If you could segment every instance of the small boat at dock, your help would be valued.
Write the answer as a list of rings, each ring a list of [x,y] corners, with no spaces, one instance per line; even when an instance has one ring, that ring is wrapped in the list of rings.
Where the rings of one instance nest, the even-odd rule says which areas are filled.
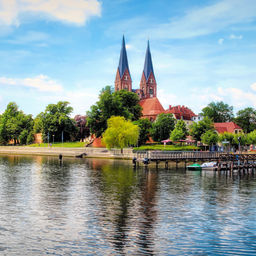
[[[205,162],[207,163],[203,163],[201,166],[202,170],[216,170],[217,168],[217,162]]]
[[[194,170],[199,171],[197,170],[202,170],[202,168],[200,164],[195,163],[186,167],[188,168],[186,169],[190,170]]]

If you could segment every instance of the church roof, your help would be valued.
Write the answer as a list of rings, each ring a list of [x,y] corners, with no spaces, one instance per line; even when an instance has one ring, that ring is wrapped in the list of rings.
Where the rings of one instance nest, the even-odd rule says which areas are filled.
[[[159,101],[157,97],[151,97],[153,98],[149,98],[141,100],[140,101],[139,103],[143,109],[142,112],[143,116],[152,116],[157,115],[164,112],[165,111],[163,107]]]
[[[152,61],[151,54],[150,50],[149,41],[148,42],[146,53],[144,67],[144,74],[147,82],[152,71],[153,76],[154,74],[154,73]]]
[[[119,64],[118,68],[121,79],[126,69],[128,69],[129,75],[130,73],[128,63],[127,54],[126,49],[124,35],[122,41],[122,46],[120,54]]]

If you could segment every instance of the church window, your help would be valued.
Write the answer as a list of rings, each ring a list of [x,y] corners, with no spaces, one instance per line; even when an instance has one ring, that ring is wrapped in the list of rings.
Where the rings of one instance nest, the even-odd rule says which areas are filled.
[[[129,77],[125,76],[124,80],[128,80],[128,78]]]
[[[154,92],[153,88],[150,88],[149,91],[150,96],[152,97],[154,93]]]
[[[153,79],[151,77],[150,82],[151,83],[153,83]]]

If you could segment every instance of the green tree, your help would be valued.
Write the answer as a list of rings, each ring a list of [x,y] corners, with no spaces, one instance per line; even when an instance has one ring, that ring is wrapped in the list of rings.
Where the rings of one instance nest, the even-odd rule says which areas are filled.
[[[213,145],[217,143],[218,141],[218,135],[215,131],[209,130],[207,131],[203,134],[202,133],[201,140],[204,144],[211,146],[209,145]]]
[[[182,139],[186,139],[187,134],[188,136],[188,132],[185,122],[183,120],[179,120],[176,124],[174,129],[171,133],[170,135],[170,139],[173,141],[177,141]]]
[[[1,117],[0,128],[0,140],[2,144],[6,144],[10,141],[13,140],[14,144],[20,143],[22,144],[26,144],[27,137],[28,135],[32,130],[33,126],[33,122],[32,115],[27,115],[22,112],[24,111],[19,110],[17,104],[13,102],[10,102]]]
[[[209,117],[214,122],[227,122],[231,121],[234,117],[233,111],[233,107],[228,105],[221,101],[219,102],[213,102],[209,103],[207,107],[203,108],[202,111],[201,115],[202,115],[205,117]]]
[[[107,126],[107,120],[112,116],[123,116],[127,119],[134,121],[139,119],[142,114],[142,109],[139,103],[139,98],[137,94],[132,92],[129,92],[125,90],[114,92],[111,87],[107,86],[101,92],[99,96],[99,101],[95,105],[91,106],[91,110],[87,112],[87,124],[90,129],[91,133],[94,133],[97,137],[101,136],[104,131],[106,130]]]
[[[145,119],[140,119],[134,122],[134,124],[138,125],[140,129],[139,133],[139,137],[138,144],[139,146],[145,144],[147,140],[148,141],[150,136],[150,132],[152,128],[152,124],[147,118]]]
[[[249,107],[247,108],[246,108],[237,112],[237,116],[234,121],[242,128],[245,133],[248,133],[256,129],[256,110],[250,107]]]
[[[239,145],[240,142],[240,145],[246,145],[247,143],[247,137],[244,133],[240,132],[242,133],[234,134],[232,142],[233,145]]]
[[[69,107],[69,102],[65,101],[60,101],[56,104],[49,104],[46,108],[44,112],[38,115],[36,119],[38,118],[37,123],[38,127],[33,126],[35,130],[41,130],[43,134],[43,138],[44,142],[48,142],[48,132],[51,140],[53,135],[55,141],[61,141],[62,137],[62,131],[63,133],[63,137],[64,141],[67,141],[72,139],[76,133],[77,131],[77,127],[75,126],[75,122],[74,120],[70,118],[70,114],[72,113],[73,109],[70,105]]]
[[[201,136],[209,130],[214,131],[214,125],[212,121],[209,117],[205,117],[205,118],[197,123],[195,122],[190,126],[190,130],[189,132],[192,137],[197,141],[199,141],[201,140]]]
[[[232,145],[234,137],[234,134],[233,133],[225,132],[220,134],[219,135],[219,142],[225,142],[223,141],[228,142],[229,142],[230,145]]]
[[[125,118],[120,116],[114,116],[110,118],[109,118],[107,122],[107,128],[105,132],[103,134],[103,143],[105,143],[108,149],[115,148],[120,148],[122,152],[123,147],[126,147],[130,145],[136,145],[138,141],[139,135],[139,127],[128,120],[125,120]]]
[[[152,128],[151,133],[154,141],[158,141],[159,142],[163,140],[168,139],[172,130],[174,129],[175,125],[175,120],[172,115],[173,114],[167,114],[163,113],[158,115],[156,120],[155,121],[152,125]]]

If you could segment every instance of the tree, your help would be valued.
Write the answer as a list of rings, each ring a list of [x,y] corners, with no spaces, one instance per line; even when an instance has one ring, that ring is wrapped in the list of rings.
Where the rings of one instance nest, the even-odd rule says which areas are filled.
[[[234,121],[242,128],[245,133],[248,133],[256,129],[256,110],[250,107],[249,107],[247,108],[246,108],[237,112],[237,116]]]
[[[65,141],[69,140],[74,137],[77,132],[77,129],[75,125],[75,121],[69,117],[72,112],[73,108],[69,106],[69,102],[65,101],[60,101],[56,104],[50,104],[46,107],[45,112],[42,113],[37,116],[40,120],[36,121],[38,122],[38,127],[41,127],[41,130],[43,134],[43,138],[44,142],[48,142],[48,133],[51,141],[53,135],[55,141],[61,141],[62,139],[62,133],[63,135],[64,142]]]
[[[214,125],[212,121],[209,117],[205,117],[205,118],[197,123],[195,122],[190,126],[190,130],[189,132],[192,137],[197,141],[199,141],[201,140],[201,136],[209,130],[214,131]]]
[[[234,117],[233,110],[233,106],[228,106],[230,105],[223,103],[225,102],[219,101],[221,102],[213,102],[209,103],[207,107],[203,108],[202,111],[201,115],[202,115],[205,117],[209,117],[214,122],[227,122],[231,121]]]
[[[158,141],[159,142],[163,140],[168,139],[170,135],[170,132],[174,129],[175,125],[175,120],[172,115],[173,114],[167,114],[163,113],[158,115],[156,120],[155,121],[152,125],[152,129],[151,133],[154,141]]]
[[[78,133],[76,137],[79,140],[83,139],[89,136],[90,135],[90,131],[87,125],[87,123],[86,116],[78,115],[77,114],[74,118],[76,125],[78,128]]]
[[[136,93],[130,92],[123,90],[115,92],[114,93],[110,86],[106,86],[101,92],[99,96],[99,101],[95,105],[91,106],[91,110],[87,112],[87,118],[88,126],[92,134],[93,132],[97,137],[101,136],[104,131],[106,130],[107,126],[107,120],[112,116],[123,116],[127,119],[134,121],[139,119],[142,114],[142,109],[139,103],[139,98]]]
[[[179,120],[176,124],[174,129],[171,133],[170,135],[170,139],[173,141],[177,141],[183,139],[185,139],[188,134],[188,132],[185,122],[183,120]]]
[[[1,117],[0,128],[0,141],[2,144],[6,144],[10,142],[12,140],[14,144],[20,143],[22,144],[26,144],[28,134],[32,131],[33,126],[33,122],[32,115],[27,115],[22,112],[24,111],[19,110],[17,104],[14,102],[10,102]]]
[[[247,144],[256,144],[256,130],[253,131],[247,134]]]
[[[201,140],[204,144],[211,146],[209,145],[213,145],[217,143],[218,141],[218,135],[215,131],[209,130],[207,131],[203,134],[202,133]]]
[[[140,129],[139,134],[139,136],[138,145],[142,145],[146,143],[146,141],[148,141],[150,136],[150,132],[152,128],[152,124],[149,120],[149,119],[145,118],[147,119],[140,119],[134,122],[134,124],[138,125]]]
[[[122,149],[130,145],[136,145],[138,141],[139,135],[139,127],[128,120],[125,120],[125,118],[120,116],[114,116],[110,118],[109,118],[107,122],[107,128],[105,132],[103,134],[103,140],[102,138],[103,143],[105,143],[108,149],[114,148],[114,147]]]

